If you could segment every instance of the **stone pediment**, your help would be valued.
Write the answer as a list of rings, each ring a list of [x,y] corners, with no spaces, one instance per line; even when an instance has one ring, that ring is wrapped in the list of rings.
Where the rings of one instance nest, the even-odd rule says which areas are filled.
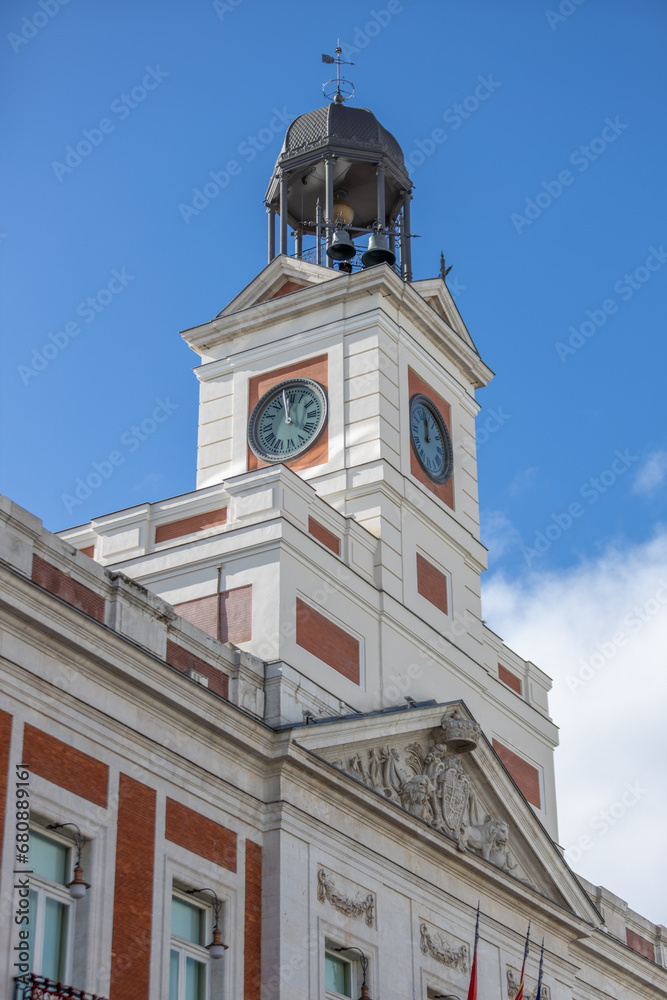
[[[412,286],[428,304],[473,351],[478,352],[473,340],[460,314],[446,283],[441,277],[412,281]]]
[[[340,277],[342,273],[336,270],[319,266],[283,255],[279,255],[258,275],[220,312],[216,318],[225,317],[259,303]]]
[[[464,705],[460,704],[358,716],[311,726],[293,732],[294,740],[385,800],[389,808],[401,809],[443,835],[458,851],[486,861],[508,876],[596,924],[600,917],[561,855]]]

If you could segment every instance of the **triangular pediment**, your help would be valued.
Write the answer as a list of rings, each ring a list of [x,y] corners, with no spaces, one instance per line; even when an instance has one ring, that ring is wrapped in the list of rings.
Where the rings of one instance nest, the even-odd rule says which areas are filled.
[[[478,353],[473,340],[461,316],[445,281],[441,277],[414,281],[410,284],[425,301],[471,349]]]
[[[306,288],[340,277],[341,272],[283,255],[275,257],[215,318],[225,317],[262,302],[288,294],[296,293]]]
[[[373,713],[309,726],[293,733],[295,741],[328,762],[344,774],[386,800],[388,809],[399,809],[442,833],[459,851],[485,861],[504,874],[590,922],[598,923],[600,918],[584,890],[463,703],[437,705],[385,713]]]

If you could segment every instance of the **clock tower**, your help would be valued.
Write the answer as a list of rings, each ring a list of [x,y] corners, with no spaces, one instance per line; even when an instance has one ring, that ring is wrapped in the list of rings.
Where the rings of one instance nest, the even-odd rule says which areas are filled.
[[[487,555],[480,540],[475,445],[476,391],[491,379],[442,276],[413,279],[411,257],[411,184],[399,143],[370,111],[345,104],[339,82],[330,104],[297,117],[289,126],[267,190],[268,265],[211,320],[184,331],[183,337],[199,358],[200,407],[196,489],[192,493],[120,511],[61,534],[75,545],[138,581],[173,605],[180,616],[239,649],[238,702],[276,728],[315,719],[397,710],[409,704],[464,702],[553,837],[557,836],[552,754],[557,737],[547,709],[548,677],[506,647],[482,620],[480,581]],[[263,703],[244,698],[244,671],[263,674]]]

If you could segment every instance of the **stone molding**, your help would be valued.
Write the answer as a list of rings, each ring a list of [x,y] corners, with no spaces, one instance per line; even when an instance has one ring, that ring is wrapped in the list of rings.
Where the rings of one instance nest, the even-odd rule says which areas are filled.
[[[317,898],[321,902],[327,901],[337,910],[347,916],[357,917],[364,914],[366,925],[373,928],[375,920],[375,897],[371,892],[365,895],[361,891],[354,897],[347,896],[337,889],[332,877],[324,869],[320,868],[318,874]]]
[[[434,928],[430,930],[427,922],[420,922],[420,947],[422,954],[429,955],[439,962],[451,968],[458,968],[465,976],[468,972],[468,947],[465,943],[457,946],[450,941]]]

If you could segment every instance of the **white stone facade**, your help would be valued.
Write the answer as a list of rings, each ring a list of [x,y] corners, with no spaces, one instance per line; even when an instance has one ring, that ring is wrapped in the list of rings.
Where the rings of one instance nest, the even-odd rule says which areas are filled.
[[[483,738],[462,764],[478,807],[505,823],[518,868],[508,871],[470,844],[464,849],[415,813],[409,799],[393,802],[340,767],[355,755],[366,757],[376,748],[397,747],[404,774],[415,742],[427,749],[452,706],[434,705],[336,718],[309,725],[268,726],[262,719],[270,672],[261,661],[217,641],[176,616],[169,605],[121,575],[103,568],[42,528],[37,520],[4,499],[0,510],[2,621],[3,712],[12,719],[9,753],[10,792],[5,823],[0,896],[5,933],[0,951],[0,980],[10,997],[16,908],[12,771],[24,754],[29,726],[109,768],[108,802],[95,807],[84,783],[74,791],[62,786],[58,771],[44,778],[39,761],[29,778],[33,823],[76,821],[89,841],[84,854],[85,876],[92,886],[76,915],[72,986],[113,998],[115,911],[118,876],[123,775],[155,793],[154,852],[132,863],[152,866],[151,941],[147,996],[152,1000],[166,997],[169,963],[169,902],[173,886],[213,886],[223,902],[221,926],[229,950],[212,971],[210,997],[249,997],[246,960],[248,888],[243,869],[244,841],[262,846],[261,998],[324,998],[324,953],[327,946],[360,948],[369,961],[368,986],[373,1000],[426,1000],[440,994],[466,995],[476,907],[480,902],[479,996],[508,996],[508,973],[519,968],[528,918],[535,941],[545,937],[544,982],[553,1000],[666,997],[664,928],[651,925],[610,893],[577,880]],[[236,871],[212,862],[165,836],[165,814],[172,800],[233,833],[238,845]],[[164,661],[170,641],[229,676],[229,698],[221,698]],[[102,620],[75,608],[68,600],[35,582],[35,557],[61,574],[49,588],[72,580],[105,602]],[[628,928],[653,945],[655,963],[625,945]],[[537,950],[529,956],[529,987],[537,975]],[[136,912],[124,920],[139,921],[141,891],[137,887]],[[135,834],[138,839],[147,817],[136,815]],[[358,975],[357,952],[347,952]]]
[[[558,834],[553,758],[558,732],[548,713],[549,677],[506,647],[482,620],[480,581],[487,555],[480,540],[475,435],[476,391],[491,380],[442,278],[407,282],[385,264],[348,274],[283,256],[276,257],[215,319],[182,334],[202,362],[196,491],[114,512],[53,536],[32,516],[3,499],[0,514],[3,628],[0,649],[5,697],[0,725],[11,794],[16,766],[29,765],[33,825],[44,835],[51,823],[78,823],[87,842],[83,863],[92,888],[69,914],[66,977],[74,988],[117,1000],[162,1000],[169,993],[172,896],[195,907],[211,936],[211,890],[221,900],[221,931],[229,949],[219,962],[197,943],[206,1000],[313,1000],[326,997],[325,951],[346,955],[353,1000],[362,987],[356,949],[369,961],[367,985],[373,1000],[424,1000],[467,993],[476,908],[480,903],[479,997],[512,997],[529,919],[535,940],[545,939],[545,1000],[609,1000],[666,997],[664,928],[653,926],[606,890],[579,882],[563,860]],[[276,373],[309,371],[316,366],[329,398],[326,433],[301,462],[265,465],[248,450],[248,419],[254,401]],[[410,438],[410,399],[425,391],[439,401],[451,436],[455,470],[449,484],[437,488],[419,471]],[[15,898],[12,795],[5,816],[0,912],[9,927]],[[11,989],[13,942],[0,948],[0,980]],[[532,952],[527,989],[535,987],[536,955]]]

